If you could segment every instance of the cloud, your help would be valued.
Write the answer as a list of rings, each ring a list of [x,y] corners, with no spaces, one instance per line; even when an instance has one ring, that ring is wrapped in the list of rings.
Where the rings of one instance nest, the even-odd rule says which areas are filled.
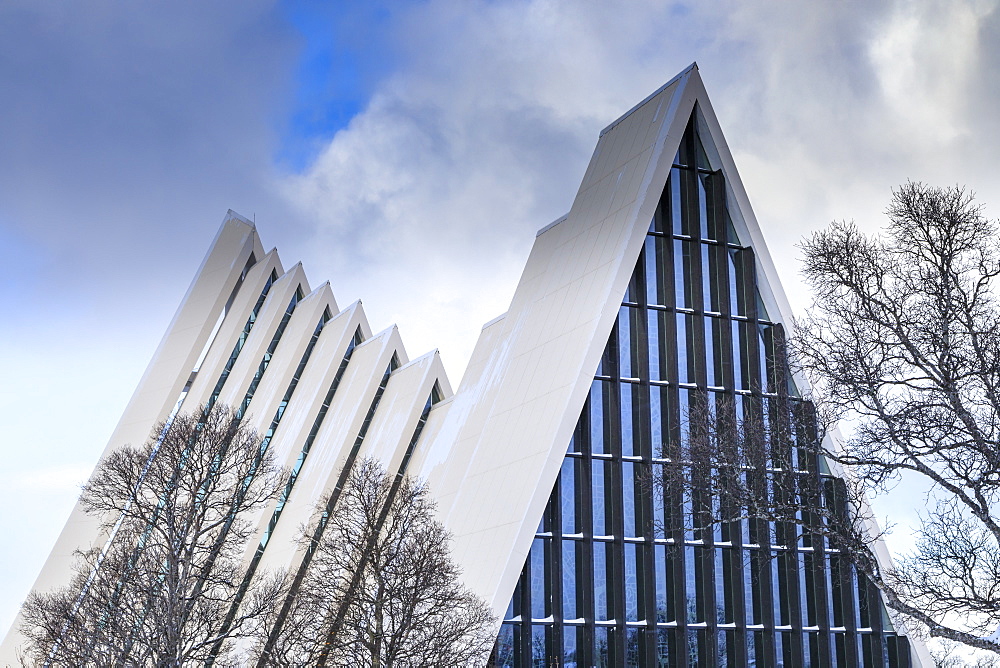
[[[331,39],[363,35],[342,47],[366,64],[363,85],[347,86],[360,112],[331,137],[287,137],[299,105],[325,97],[295,89],[303,39],[286,20],[287,5],[262,0],[214,3],[41,3],[17,0],[0,5],[0,128],[0,239],[8,272],[0,287],[0,298],[15,317],[0,333],[6,385],[17,410],[6,426],[5,455],[16,451],[19,470],[47,470],[31,457],[64,458],[69,469],[94,460],[228,207],[256,218],[265,245],[278,245],[287,265],[301,259],[315,285],[329,277],[341,305],[361,297],[375,328],[398,323],[412,355],[439,346],[455,383],[483,323],[505,310],[537,229],[568,210],[601,128],[696,59],[784,282],[798,307],[807,301],[797,275],[795,240],[835,218],[856,218],[870,230],[878,226],[892,186],[911,178],[973,186],[994,212],[1000,210],[1000,183],[997,179],[1000,28],[994,2],[891,1],[880,3],[665,3],[638,0],[626,6],[565,0],[430,0],[377,11],[377,27],[353,28],[359,12],[329,13]],[[35,504],[51,514],[10,529],[10,544],[31,544],[30,524],[57,524],[69,509],[52,498]],[[316,138],[316,159],[298,174],[281,173],[283,156],[309,154]],[[44,557],[45,549],[3,569],[11,579]],[[331,62],[351,62],[352,55],[337,49]],[[38,424],[47,424],[45,440],[37,440]]]
[[[505,310],[536,230],[568,210],[600,129],[692,61],[697,60],[794,304],[802,307],[808,299],[797,278],[795,241],[836,218],[853,218],[877,228],[891,187],[909,179],[977,179],[974,172],[957,169],[976,129],[971,109],[978,68],[991,44],[979,36],[994,17],[993,3],[898,2],[816,6],[790,2],[689,4],[632,3],[628,12],[602,4],[548,0],[464,3],[439,0],[410,6],[387,19],[382,40],[392,44],[399,65],[375,87],[364,109],[331,139],[308,168],[284,180],[283,191],[297,218],[315,226],[311,239],[293,248],[312,270],[332,278],[335,291],[348,300],[362,297],[377,329],[396,321],[417,353],[440,345],[454,381],[461,372],[482,323]]]
[[[407,7],[386,21],[384,41],[392,44],[399,64],[374,90],[366,107],[322,149],[313,165],[284,181],[284,194],[301,219],[315,224],[313,238],[294,249],[307,258],[306,266],[332,278],[335,291],[349,300],[362,297],[377,328],[396,322],[417,353],[440,345],[454,381],[460,374],[482,323],[504,311],[536,231],[569,208],[600,129],[690,63],[697,60],[738,159],[768,236],[779,240],[775,249],[789,283],[796,283],[790,241],[829,221],[840,203],[888,196],[886,182],[864,177],[871,164],[857,147],[878,155],[895,155],[880,126],[889,120],[878,70],[869,55],[895,10],[886,6],[801,6],[795,3],[631,4],[629,12],[603,4],[551,0],[463,3],[440,0]],[[954,31],[957,40],[969,32],[968,20]]]
[[[304,219],[316,221],[316,235],[305,252],[308,267],[328,267],[337,294],[363,298],[376,329],[396,321],[416,354],[439,345],[454,382],[460,376],[482,323],[505,311],[536,231],[568,210],[600,129],[689,63],[692,57],[685,44],[655,50],[657,30],[667,32],[676,12],[647,3],[640,12],[621,12],[606,6],[558,2],[475,3],[433,2],[410,7],[387,26],[403,64],[376,89],[366,108],[332,139],[309,169],[285,180],[285,195]]]
[[[209,241],[227,208],[267,200],[275,116],[283,110],[284,76],[294,57],[294,36],[276,22],[269,2],[189,4],[185,3],[6,3],[0,10],[0,72],[3,76],[5,104],[1,106],[0,218],[6,226],[43,245],[52,259],[37,276],[40,281],[66,289],[156,287],[158,270],[175,271],[179,257],[193,269],[199,258],[188,259],[192,237]],[[136,281],[134,286],[115,285],[105,277],[107,266],[120,267]],[[100,293],[80,296],[100,300]]]
[[[93,469],[89,466],[79,466],[75,467],[60,467],[48,468],[35,471],[28,475],[6,480],[2,484],[8,492],[22,493],[27,492],[31,493],[68,492],[72,498],[78,494],[81,486],[87,481]]]
[[[933,140],[946,145],[969,132],[964,110],[969,100],[969,87],[973,84],[980,48],[979,34],[981,21],[995,8],[986,3],[952,4],[929,3],[897,5],[882,26],[880,33],[870,44],[869,54],[881,88],[882,99],[897,122],[888,131],[906,136],[924,132]],[[913,105],[914,98],[934,102]]]

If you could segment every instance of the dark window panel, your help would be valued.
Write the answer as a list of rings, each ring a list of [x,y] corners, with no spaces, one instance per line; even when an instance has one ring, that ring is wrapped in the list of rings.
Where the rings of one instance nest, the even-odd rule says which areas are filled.
[[[685,234],[682,212],[681,197],[681,170],[677,168],[672,168],[667,183],[667,188],[665,192],[669,212],[670,228],[672,234],[677,235]]]
[[[533,625],[531,628],[531,664],[532,668],[544,668],[555,664],[552,648],[552,627],[547,625]]]
[[[628,627],[625,631],[625,660],[623,665],[627,668],[637,668],[641,665],[640,660],[643,635],[643,630],[635,627]]]
[[[670,312],[661,310],[648,310],[646,314],[647,322],[649,379],[655,381],[669,382],[672,378],[668,373],[668,367],[670,356],[668,351],[672,344],[670,340],[670,330],[667,320],[673,316]]]
[[[531,619],[544,619],[552,615],[551,556],[551,540],[542,538],[536,538],[533,543],[529,557],[530,563],[531,588],[530,592],[531,600]]]
[[[640,587],[642,583],[640,557],[638,553],[639,546],[633,543],[624,543],[624,563],[625,617],[627,622],[638,622],[641,617],[641,604]]]
[[[566,534],[577,534],[581,532],[581,528],[579,507],[582,496],[579,492],[582,475],[583,462],[582,458],[566,458],[563,463],[559,480],[561,508],[561,533]]]
[[[608,488],[608,479],[610,475],[610,461],[594,459],[591,463],[591,482],[592,536],[606,536],[611,534],[610,522],[608,521],[607,512],[609,504],[607,496]]]
[[[500,631],[493,655],[493,664],[498,668],[512,668],[516,665],[515,656],[516,651],[515,636],[515,626],[510,624],[503,624]]]
[[[560,665],[568,667],[571,666],[581,666],[585,665],[581,659],[578,649],[582,647],[582,628],[574,626],[564,626],[563,633],[562,661]]]
[[[599,626],[594,629],[593,642],[593,654],[594,666],[597,668],[610,668],[613,664],[613,654],[612,647],[614,640],[614,629],[606,626]]]
[[[581,597],[581,586],[585,586],[584,582],[583,563],[583,542],[576,540],[562,540],[562,618],[568,620],[575,620],[583,617],[583,607]]]

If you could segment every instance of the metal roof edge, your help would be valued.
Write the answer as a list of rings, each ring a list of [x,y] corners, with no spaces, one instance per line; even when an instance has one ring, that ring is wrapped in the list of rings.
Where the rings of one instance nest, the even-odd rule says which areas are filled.
[[[602,137],[629,116],[667,88],[689,74],[689,73],[698,69],[697,62],[692,62],[691,64],[641,101],[601,131],[599,137]]]

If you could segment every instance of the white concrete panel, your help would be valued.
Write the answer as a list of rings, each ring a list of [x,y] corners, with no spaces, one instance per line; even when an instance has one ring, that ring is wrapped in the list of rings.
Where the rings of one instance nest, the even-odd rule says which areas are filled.
[[[310,429],[356,330],[361,327],[363,332],[368,327],[360,302],[356,302],[342,312],[334,316],[324,327],[296,387],[270,445],[282,464],[290,467],[298,456],[302,444]]]
[[[311,522],[317,505],[333,487],[354,444],[385,371],[394,353],[404,362],[405,353],[396,328],[392,327],[370,338],[356,348],[310,452],[271,539],[274,547],[269,544],[260,567],[296,567],[301,557],[297,542],[301,527]]]
[[[296,489],[297,494],[316,500],[330,489],[342,470],[342,465],[354,445],[368,411],[376,395],[378,387],[393,355],[397,355],[401,363],[406,363],[405,353],[397,328],[394,326],[376,335],[356,348],[341,386],[314,445],[315,454],[311,455],[306,467],[308,475]]]
[[[227,216],[175,314],[107,445],[103,456],[127,443],[140,444],[145,441],[153,425],[167,417],[177,400],[195,363],[252,253],[261,258],[263,254],[254,226],[231,212]],[[71,575],[75,551],[99,544],[103,539],[98,533],[95,519],[85,514],[77,503],[33,586],[33,591],[49,591],[67,584]],[[0,648],[0,663],[17,665],[17,648],[23,642],[19,629],[23,619],[19,613]]]
[[[144,442],[153,424],[165,419],[173,408],[203,347],[240,276],[251,253],[261,257],[260,243],[252,225],[230,213],[179,308],[110,441],[109,448],[122,444]]]
[[[269,427],[279,404],[288,389],[289,385],[324,312],[335,312],[336,305],[327,282],[299,301],[256,389],[243,419],[256,428],[262,436]]]
[[[302,265],[298,262],[276,280],[271,288],[241,351],[219,395],[218,402],[234,408],[240,405],[278,328],[291,300],[298,288],[305,294],[309,291]]]
[[[216,335],[193,381],[182,410],[189,411],[195,410],[208,399],[233,351],[236,344],[264,288],[273,271],[279,276],[284,273],[276,250],[272,250],[248,271],[243,283]]]
[[[474,377],[480,380],[481,393],[460,392],[448,404],[448,412],[455,414],[444,421],[444,412],[437,408],[432,413],[426,432],[410,466],[412,474],[427,481],[442,510],[448,506],[460,487],[473,452],[463,444],[471,438],[462,429],[468,420],[468,416],[477,406],[477,397],[488,402],[492,396],[491,388],[501,379],[499,375],[487,377],[488,370],[496,368],[495,360],[505,354],[503,348],[505,342],[503,325],[504,315],[486,324],[472,354],[462,382],[465,387],[465,378]]]
[[[255,428],[260,437],[265,437],[289,386],[324,310],[334,306],[333,296],[328,284],[324,283],[299,302],[255,393],[243,420]],[[282,463],[298,455],[299,450],[290,438],[272,438],[267,447],[275,454],[277,462]],[[244,519],[253,525],[266,526],[273,509],[274,503],[254,514],[248,514]],[[322,358],[318,357],[319,338],[310,355],[309,363],[322,365]],[[277,429],[284,425],[285,418],[292,420],[295,414],[288,409],[291,404],[283,412]],[[259,536],[246,548],[251,557],[259,541]],[[292,399],[302,390],[307,391],[302,382],[297,382]]]
[[[342,312],[334,316],[324,327],[277,430],[270,443],[283,466],[291,466],[298,457],[302,444],[309,432],[357,329],[370,333],[365,315],[360,302],[356,302]]]
[[[325,325],[270,445],[280,466],[291,472],[300,455],[356,331],[360,328],[363,334],[370,336],[370,330],[360,302],[356,302],[337,315]],[[268,568],[285,568],[295,551],[294,533],[297,528],[295,521],[287,518],[297,515],[295,510],[289,510],[290,501],[280,516],[278,525],[284,538],[272,538],[269,542],[264,562]],[[262,537],[277,504],[275,499],[258,520],[257,532],[249,543],[245,559],[248,564]],[[306,509],[307,514],[313,510],[310,505]]]
[[[398,470],[415,430],[423,408],[437,379],[432,372],[444,370],[439,363],[435,369],[434,361],[438,354],[434,351],[414,360],[394,371],[387,386],[358,455],[359,459],[371,458],[379,462],[390,475],[394,475]]]

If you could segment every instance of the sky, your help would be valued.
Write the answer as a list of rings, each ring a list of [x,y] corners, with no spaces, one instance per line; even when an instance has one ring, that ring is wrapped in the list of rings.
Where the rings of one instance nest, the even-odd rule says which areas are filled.
[[[9,627],[228,208],[254,219],[266,249],[276,245],[286,267],[301,259],[313,287],[328,279],[341,306],[361,298],[375,331],[398,323],[411,358],[437,347],[456,387],[482,324],[505,311],[537,230],[568,211],[601,129],[696,60],[793,308],[801,313],[810,300],[798,274],[799,240],[834,220],[853,219],[866,231],[878,231],[892,187],[913,179],[937,185],[963,184],[977,193],[990,217],[1000,216],[1000,13],[994,0],[822,2],[600,2],[596,0],[440,0],[325,3],[258,0],[191,2],[88,0],[66,3],[7,0],[0,7],[0,302],[0,402],[8,407],[0,447],[0,634]],[[876,510],[906,526],[909,500],[877,500]],[[896,530],[889,546],[905,550],[907,532]]]

